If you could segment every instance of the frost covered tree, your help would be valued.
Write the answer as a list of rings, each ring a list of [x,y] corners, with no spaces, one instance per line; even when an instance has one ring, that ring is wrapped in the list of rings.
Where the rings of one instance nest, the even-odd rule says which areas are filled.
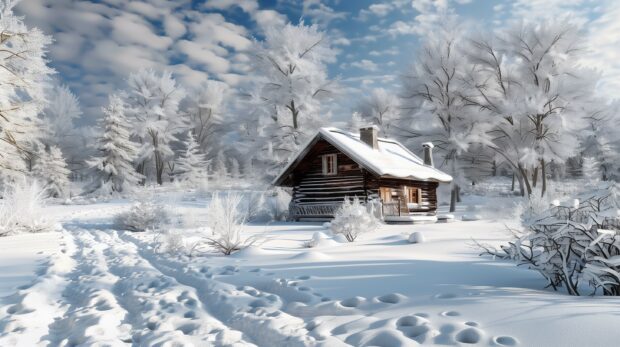
[[[396,94],[388,91],[382,88],[376,88],[371,91],[369,95],[362,99],[360,103],[357,107],[357,111],[364,120],[378,126],[382,135],[387,137],[390,132],[390,126],[398,119],[400,111],[400,101]]]
[[[581,144],[581,157],[587,157],[596,158],[599,163],[600,176],[602,180],[617,179],[618,175],[620,159],[620,140],[617,134],[617,130],[620,126],[620,102],[616,101],[608,105],[603,100],[596,102],[600,105],[604,105],[599,110],[595,110],[590,116],[586,117],[587,126],[584,130],[579,132],[579,140]]]
[[[47,94],[48,103],[44,110],[44,117],[48,125],[49,139],[59,143],[64,142],[67,137],[73,136],[75,131],[73,122],[82,115],[78,99],[66,85],[57,85],[48,89]]]
[[[32,171],[32,175],[39,181],[44,183],[44,187],[49,196],[54,197],[66,197],[69,191],[69,176],[70,172],[59,148],[55,146],[50,146],[50,147],[37,153],[34,165]]]
[[[42,140],[45,144],[58,146],[67,160],[68,164],[76,165],[86,159],[84,156],[85,151],[81,145],[83,136],[81,130],[76,129],[74,121],[79,118],[82,114],[78,99],[69,89],[66,85],[56,85],[47,89],[47,95],[48,103],[43,112],[43,120],[46,125],[45,138]]]
[[[546,169],[551,161],[562,162],[576,154],[578,144],[576,132],[584,128],[585,115],[591,114],[590,110],[598,74],[580,66],[578,62],[582,53],[581,38],[578,28],[568,22],[552,21],[544,23],[520,24],[501,31],[494,38],[473,40],[469,56],[476,68],[468,77],[465,97],[467,104],[476,108],[482,113],[489,116],[488,121],[494,124],[492,148],[512,167],[519,181],[522,193],[530,196],[540,171],[542,185],[541,194],[546,192]]]
[[[584,157],[582,165],[582,176],[587,179],[593,182],[598,182],[601,178],[600,163],[596,158],[592,157]]]
[[[228,169],[226,163],[226,157],[223,150],[219,150],[215,158],[214,162],[212,175],[214,179],[219,182],[224,182],[228,179],[229,175]]]
[[[100,189],[111,192],[122,192],[138,184],[144,178],[135,169],[133,164],[139,150],[138,145],[130,140],[131,126],[125,115],[125,106],[122,98],[117,95],[110,96],[109,105],[103,109],[104,117],[100,123],[101,133],[97,143],[97,147],[98,155],[87,162],[87,164],[90,168],[93,181],[91,185],[86,189],[92,192]]]
[[[297,25],[273,26],[266,29],[264,40],[255,42],[252,49],[255,78],[254,88],[250,93],[249,106],[253,111],[254,124],[260,125],[260,129],[250,136],[256,135],[260,140],[252,146],[260,153],[255,155],[272,167],[278,167],[285,164],[307,138],[322,124],[328,120],[329,113],[324,112],[323,105],[334,96],[326,64],[334,61],[336,52],[330,45],[327,35],[319,30],[316,25],[308,26],[302,22]]]
[[[403,84],[402,114],[398,127],[399,133],[404,137],[414,141],[417,147],[424,142],[432,142],[442,158],[441,166],[446,166],[453,177],[450,211],[455,211],[459,186],[463,181],[463,156],[473,144],[486,143],[487,139],[488,122],[484,122],[478,112],[471,112],[462,96],[468,87],[463,81],[470,68],[470,64],[465,57],[459,44],[465,40],[461,35],[463,28],[447,26],[429,35],[414,63],[404,75]]]
[[[47,64],[46,53],[51,42],[51,37],[44,35],[38,28],[29,28],[23,23],[23,18],[15,15],[12,10],[18,1],[5,0],[0,2],[0,67],[0,126],[0,175],[6,178],[14,175],[16,171],[27,171],[25,158],[32,157],[35,146],[31,145],[41,137],[41,130],[37,117],[45,105],[45,95],[44,88],[49,76],[53,71]]]
[[[197,91],[189,92],[188,99],[187,113],[190,120],[190,124],[193,134],[203,153],[208,153],[216,143],[216,138],[215,133],[222,125],[226,111],[226,97],[230,95],[230,88],[223,82],[209,80],[201,84]]]
[[[185,95],[185,91],[178,85],[169,72],[158,73],[149,69],[144,69],[130,75],[128,82],[129,86],[127,101],[128,108],[127,113],[133,124],[133,132],[141,146],[138,158],[138,172],[144,175],[148,175],[148,165],[152,164],[154,168],[154,175],[158,184],[163,184],[163,175],[167,162],[173,158],[174,152],[171,146],[171,142],[176,140],[176,135],[186,130],[188,126],[179,111],[179,104]]]
[[[193,134],[188,134],[187,139],[184,144],[185,150],[178,159],[175,169],[179,181],[194,184],[202,183],[206,176],[207,163],[204,156],[201,152],[200,147]]]
[[[240,165],[239,161],[235,158],[234,157],[230,159],[230,175],[232,179],[237,180],[241,178]]]

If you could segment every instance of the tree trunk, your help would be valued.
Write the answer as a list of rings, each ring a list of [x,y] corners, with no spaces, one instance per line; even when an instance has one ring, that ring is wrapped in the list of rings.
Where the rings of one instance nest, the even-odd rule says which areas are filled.
[[[292,115],[293,127],[296,131],[298,128],[298,118],[299,110],[296,108],[294,100],[291,100],[291,102],[289,106],[288,107],[291,112]]]
[[[492,164],[492,176],[497,176],[497,165],[495,159]]]
[[[136,168],[136,171],[143,176],[143,177],[140,182],[141,183],[139,184],[144,186],[146,182],[146,177],[145,173],[146,161],[142,160],[144,161],[140,162]]]
[[[514,192],[515,188],[515,174],[513,171],[512,176],[511,191]]]
[[[460,195],[461,189],[459,185],[456,185],[456,202],[459,203],[461,202],[461,193]]]
[[[532,186],[530,186],[530,182],[527,176],[527,170],[525,169],[520,164],[516,166],[519,170],[519,183],[523,185],[522,186],[521,188],[525,187],[525,191],[521,190],[521,196],[525,196],[525,192],[527,194],[528,199],[532,193]]]
[[[527,198],[528,196],[528,199],[532,192],[532,188],[529,182],[529,180],[527,175],[527,171],[528,170],[524,169],[519,163],[518,168],[520,172],[520,177],[524,184],[526,193],[527,193]]]
[[[537,167],[533,170],[532,177],[532,186],[535,187],[537,186],[538,176],[538,172],[539,168]]]
[[[163,179],[164,165],[163,161],[159,152],[155,152],[156,175],[156,179],[158,184],[161,185],[163,184]]]
[[[454,184],[453,183],[451,190],[451,194],[450,207],[449,212],[455,212],[455,210],[457,199],[457,186]]]
[[[544,197],[547,187],[546,168],[545,166],[546,164],[543,158],[540,161],[541,172],[542,186],[541,193],[541,197]]]

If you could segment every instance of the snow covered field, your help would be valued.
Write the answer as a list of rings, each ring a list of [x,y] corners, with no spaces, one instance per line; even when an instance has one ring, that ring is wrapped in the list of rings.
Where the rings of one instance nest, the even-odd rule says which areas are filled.
[[[340,243],[327,237],[314,248],[303,247],[316,231],[326,231],[322,224],[300,223],[279,223],[246,226],[246,233],[260,235],[266,240],[258,247],[252,247],[231,256],[191,257],[156,252],[157,237],[151,233],[132,233],[113,230],[113,215],[128,207],[125,201],[87,205],[58,205],[47,207],[48,212],[62,221],[65,231],[56,233],[20,235],[0,238],[1,264],[0,346],[69,345],[172,345],[176,341],[179,345],[340,346],[478,345],[483,346],[612,346],[617,342],[613,332],[620,322],[617,310],[620,299],[607,297],[574,297],[544,289],[545,282],[533,271],[480,256],[471,239],[496,245],[509,238],[505,231],[506,220],[488,220],[427,225],[384,225],[375,233],[362,235],[355,243]],[[202,212],[203,202],[179,199],[176,211],[184,214]],[[406,239],[412,231],[423,231],[425,243],[411,245]]]

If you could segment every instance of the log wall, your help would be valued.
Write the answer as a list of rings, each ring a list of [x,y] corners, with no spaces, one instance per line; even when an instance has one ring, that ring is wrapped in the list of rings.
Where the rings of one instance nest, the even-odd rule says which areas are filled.
[[[410,212],[419,212],[434,213],[437,205],[436,193],[437,183],[380,178],[363,169],[355,162],[326,141],[320,140],[310,151],[299,165],[295,168],[290,177],[293,183],[293,193],[290,208],[291,218],[296,219],[301,217],[312,218],[331,218],[345,198],[359,197],[361,201],[379,198],[379,187],[401,188],[405,185],[421,189],[421,207]],[[322,170],[322,156],[326,154],[337,154],[337,162],[338,170],[336,175],[324,176]]]

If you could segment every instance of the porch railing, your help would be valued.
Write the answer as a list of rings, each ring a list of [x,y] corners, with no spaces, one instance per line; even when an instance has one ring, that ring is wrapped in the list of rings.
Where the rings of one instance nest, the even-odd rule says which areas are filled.
[[[397,200],[392,202],[383,202],[382,205],[382,212],[383,216],[401,216],[402,214],[403,207],[400,199]]]
[[[332,217],[341,205],[341,203],[336,203],[334,204],[327,204],[307,205],[303,205],[291,204],[289,208],[291,217],[295,218],[304,217]]]

